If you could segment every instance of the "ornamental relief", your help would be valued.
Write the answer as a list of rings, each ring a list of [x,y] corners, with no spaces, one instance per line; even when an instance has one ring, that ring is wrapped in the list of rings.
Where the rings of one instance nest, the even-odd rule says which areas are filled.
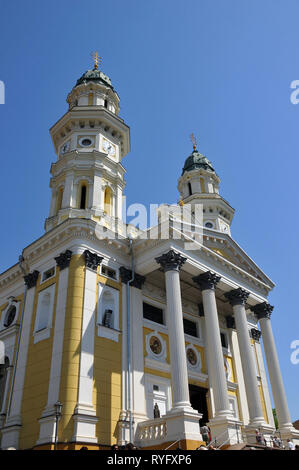
[[[188,344],[186,347],[187,366],[190,372],[192,371],[198,373],[203,373],[202,368],[202,359],[200,351],[192,344]]]
[[[145,339],[146,339],[146,348],[147,356],[149,359],[153,359],[162,362],[166,362],[167,351],[166,342],[157,331],[155,331],[148,334]]]

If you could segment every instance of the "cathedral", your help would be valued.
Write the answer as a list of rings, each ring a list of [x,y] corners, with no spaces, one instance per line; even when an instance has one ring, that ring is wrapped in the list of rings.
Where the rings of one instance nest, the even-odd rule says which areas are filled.
[[[130,128],[119,115],[119,97],[110,80],[99,67],[97,54],[94,67],[79,78],[67,97],[68,111],[51,127],[50,132],[57,158],[51,166],[51,201],[44,234],[23,249],[18,262],[0,275],[0,448],[77,450],[84,446],[91,450],[106,450],[114,444],[123,445],[130,442],[142,449],[195,449],[206,440],[201,428],[208,425],[212,442],[225,447],[254,440],[256,430],[261,431],[269,443],[276,432],[283,441],[290,439],[299,444],[299,433],[292,426],[271,325],[272,307],[266,299],[275,285],[232,238],[231,231],[234,209],[219,193],[220,180],[211,162],[198,151],[195,142],[191,154],[186,158],[178,181],[179,203],[158,208],[157,224],[146,231],[125,222],[123,215],[125,169],[122,162],[130,150]],[[275,427],[270,396],[271,388],[278,421],[278,431]],[[179,215],[188,209],[191,214],[190,220]],[[262,339],[266,361],[262,358]]]

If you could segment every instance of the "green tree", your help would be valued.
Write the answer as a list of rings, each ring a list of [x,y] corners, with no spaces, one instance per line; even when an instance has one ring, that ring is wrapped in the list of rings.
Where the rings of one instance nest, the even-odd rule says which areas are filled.
[[[274,407],[272,410],[275,426],[277,430],[278,428],[278,422],[276,410]]]

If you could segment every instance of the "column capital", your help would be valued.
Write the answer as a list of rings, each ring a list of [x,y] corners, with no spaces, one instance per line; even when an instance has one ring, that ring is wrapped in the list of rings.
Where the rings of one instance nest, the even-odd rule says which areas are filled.
[[[54,258],[56,262],[57,266],[59,266],[60,270],[61,271],[66,268],[69,267],[70,261],[71,261],[72,251],[68,250],[64,251],[66,252],[60,253],[60,255]]]
[[[270,319],[272,311],[273,311],[274,307],[269,304],[270,303],[264,302],[263,303],[257,304],[254,306],[250,307],[250,310],[253,311],[259,320],[263,318],[265,318]]]
[[[28,274],[24,276],[24,280],[27,287],[29,289],[36,286],[37,280],[39,275],[39,271],[35,270],[33,272]]]
[[[175,270],[179,271],[185,262],[187,258],[183,257],[180,253],[178,253],[171,249],[170,251],[156,258],[155,259],[158,264],[160,264],[164,272],[170,271],[171,270]]]
[[[217,285],[221,278],[222,277],[210,271],[208,271],[195,277],[193,277],[193,281],[197,284],[202,291],[205,290],[211,290],[211,289],[215,290]]]
[[[119,269],[120,277],[121,277],[121,281],[126,284],[132,279],[132,270],[128,269],[123,266],[122,265]],[[137,273],[134,273],[134,280],[129,283],[130,285],[131,286],[136,288],[141,289],[146,279],[146,277],[141,275]]]
[[[253,340],[258,342],[261,336],[261,331],[257,330],[259,329],[253,328],[249,331],[251,332],[251,336]]]
[[[239,288],[231,290],[231,291],[224,293],[224,295],[229,301],[232,306],[239,305],[245,305],[246,302],[249,295],[249,292],[239,287]]]
[[[88,250],[85,250],[84,253],[85,259],[85,263],[86,267],[87,267],[93,270],[93,271],[97,271],[97,268],[101,263],[103,259],[104,258],[99,256],[95,253],[93,253]]]

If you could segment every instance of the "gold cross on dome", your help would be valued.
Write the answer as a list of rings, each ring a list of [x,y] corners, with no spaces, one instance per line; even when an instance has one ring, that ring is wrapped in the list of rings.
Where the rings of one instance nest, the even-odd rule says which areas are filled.
[[[102,60],[103,59],[99,56],[97,50],[95,53],[94,51],[91,55],[94,62],[94,70],[97,70],[98,68],[98,64],[101,64]]]
[[[193,133],[190,135],[191,142],[192,140],[193,147],[193,149],[195,152],[197,145],[196,139]]]

